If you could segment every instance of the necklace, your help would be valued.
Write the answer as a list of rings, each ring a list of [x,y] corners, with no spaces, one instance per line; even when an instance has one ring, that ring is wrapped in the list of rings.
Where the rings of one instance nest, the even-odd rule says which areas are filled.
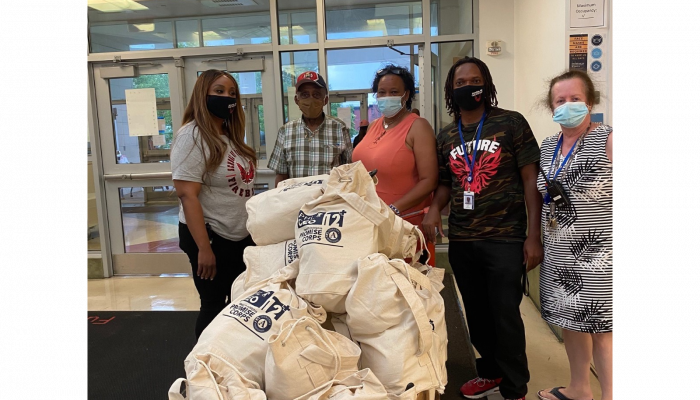
[[[385,117],[383,122],[383,126],[385,130],[388,129],[389,125],[392,125],[403,117],[405,109],[402,109],[399,114],[393,117],[391,122],[387,122],[387,118]]]
[[[406,110],[402,108],[402,111],[397,115],[392,118],[396,118],[390,122],[387,123],[386,118],[385,116],[383,123],[384,130],[372,143],[376,145],[381,138],[385,136],[390,125],[392,125],[398,121],[401,120],[404,115]]]
[[[387,131],[385,127],[385,129],[372,143],[376,145],[381,138],[385,135]]]

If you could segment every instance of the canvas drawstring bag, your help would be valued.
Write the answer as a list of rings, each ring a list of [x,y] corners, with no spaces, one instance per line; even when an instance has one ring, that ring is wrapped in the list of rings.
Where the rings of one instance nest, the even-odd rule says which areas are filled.
[[[168,393],[168,400],[266,400],[267,398],[258,384],[245,378],[235,366],[216,354],[207,353],[195,356],[195,364],[192,372],[187,379],[179,378],[172,384]]]
[[[296,286],[297,293],[312,303],[322,306],[326,311],[341,314],[345,312],[345,299],[357,276],[356,260],[373,253],[381,253],[391,257],[413,257],[416,252],[417,240],[405,237],[415,235],[416,228],[393,213],[377,194],[374,181],[360,160],[351,164],[346,164],[332,168],[324,193],[301,207],[295,230],[300,262]]]
[[[246,274],[244,286],[247,289],[256,284],[257,284],[270,277],[276,272],[292,263],[299,258],[296,240],[292,239],[278,243],[261,246],[247,246],[243,252],[243,261],[246,266]]]
[[[315,199],[322,194],[328,175],[326,174],[299,178],[290,178],[279,183],[276,188],[267,190],[250,198],[246,203],[246,209],[248,213],[248,219],[246,225],[254,242],[259,246],[278,243],[294,238],[294,228],[300,208],[306,203]]]
[[[323,323],[326,319],[326,313],[322,308],[311,305],[302,298],[297,295],[289,281],[294,279],[296,272],[294,266],[298,261],[280,270],[271,277],[246,290],[221,311],[203,331],[194,347],[185,360],[185,370],[188,379],[197,364],[196,356],[208,353],[214,353],[236,367],[246,379],[256,382],[261,388],[265,389],[265,358],[267,354],[269,337],[279,332],[284,321],[306,317],[314,318]]]
[[[357,281],[348,294],[346,302],[347,324],[353,339],[359,343],[362,350],[360,368],[370,368],[384,385],[389,394],[402,395],[410,384],[417,393],[433,390],[443,393],[447,382],[445,371],[446,354],[442,357],[442,351],[447,347],[447,332],[445,328],[444,304],[438,286],[434,287],[430,278],[401,259],[389,259],[385,254],[372,254],[359,261]],[[438,280],[438,272],[434,279]]]
[[[358,371],[358,364],[360,360],[360,349],[353,341],[338,333],[324,329],[317,320],[307,317],[303,317],[296,320],[285,321],[280,332],[271,336],[268,340],[269,346],[265,366],[266,393],[269,400],[286,400],[300,396],[334,379],[342,379]]]

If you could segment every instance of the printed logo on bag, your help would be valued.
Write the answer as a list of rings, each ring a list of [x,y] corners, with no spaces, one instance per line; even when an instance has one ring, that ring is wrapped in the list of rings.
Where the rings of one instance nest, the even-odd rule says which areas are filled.
[[[263,290],[259,290],[259,291],[245,299],[243,301],[248,303],[259,308],[267,301],[270,296],[272,296],[273,292],[268,292]]]
[[[302,211],[299,212],[297,228],[301,228],[307,226],[323,225],[330,227],[336,225],[342,228],[343,224],[344,216],[347,212],[343,210],[339,212],[318,212],[309,216]]]
[[[321,185],[325,181],[321,180],[314,180],[314,181],[299,183],[291,185],[283,189],[282,192],[285,192],[289,190],[295,189],[299,187],[306,186]]]
[[[296,241],[289,241],[288,243],[287,241],[286,252],[286,257],[285,266],[290,264],[299,257],[298,254],[298,249],[296,243]]]
[[[340,230],[334,227],[343,228],[344,217],[347,212],[345,209],[338,212],[318,212],[309,216],[302,211],[299,212],[297,228],[306,228],[299,236],[300,246],[316,242],[320,242],[324,239],[332,244],[338,243],[341,238]],[[323,234],[323,227],[328,227],[326,234]]]
[[[272,321],[268,316],[264,315],[259,315],[261,316],[256,317],[254,321],[253,322],[253,326],[256,331],[262,333],[266,332],[270,329],[272,325]]]
[[[340,241],[341,237],[341,233],[338,229],[334,228],[329,228],[331,229],[328,229],[325,236],[327,241],[331,243],[336,243]]]
[[[272,326],[272,317],[276,321],[280,319],[286,312],[290,311],[290,306],[283,303],[275,296],[273,291],[258,290],[256,293],[242,300],[237,304],[230,305],[228,314],[223,315],[237,319],[243,323],[248,323],[256,314],[263,313],[254,318],[252,322],[252,331],[247,324],[243,324],[252,332],[254,330],[259,333],[264,333],[269,331]],[[257,336],[262,340],[265,338]]]

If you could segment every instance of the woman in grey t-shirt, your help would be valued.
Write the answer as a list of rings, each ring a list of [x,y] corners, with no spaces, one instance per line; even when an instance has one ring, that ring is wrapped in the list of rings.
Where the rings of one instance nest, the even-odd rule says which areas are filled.
[[[183,125],[176,135],[171,152],[171,167],[175,189],[180,200],[179,227],[180,248],[188,255],[192,268],[194,282],[200,296],[201,306],[195,329],[197,339],[206,327],[232,299],[228,299],[233,281],[245,268],[243,257],[244,248],[254,243],[246,229],[247,214],[244,203],[253,195],[256,159],[255,151],[244,143],[245,117],[238,98],[240,94],[237,82],[228,72],[216,70],[208,70],[201,74],[197,80],[183,118]]]

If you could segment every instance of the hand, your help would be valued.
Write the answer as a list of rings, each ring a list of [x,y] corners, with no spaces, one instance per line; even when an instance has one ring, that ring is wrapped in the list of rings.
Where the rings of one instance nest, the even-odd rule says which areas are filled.
[[[216,261],[215,256],[211,248],[203,249],[198,252],[198,265],[197,276],[203,279],[208,279],[213,280],[216,275]]]
[[[427,242],[435,243],[436,239],[436,227],[441,237],[445,236],[443,232],[442,226],[442,222],[439,209],[438,211],[436,207],[430,207],[428,212],[423,219],[422,226],[425,238]]]
[[[529,272],[541,263],[543,259],[543,247],[539,237],[532,236],[528,236],[523,246],[524,260],[523,264],[526,265],[526,272]]]

